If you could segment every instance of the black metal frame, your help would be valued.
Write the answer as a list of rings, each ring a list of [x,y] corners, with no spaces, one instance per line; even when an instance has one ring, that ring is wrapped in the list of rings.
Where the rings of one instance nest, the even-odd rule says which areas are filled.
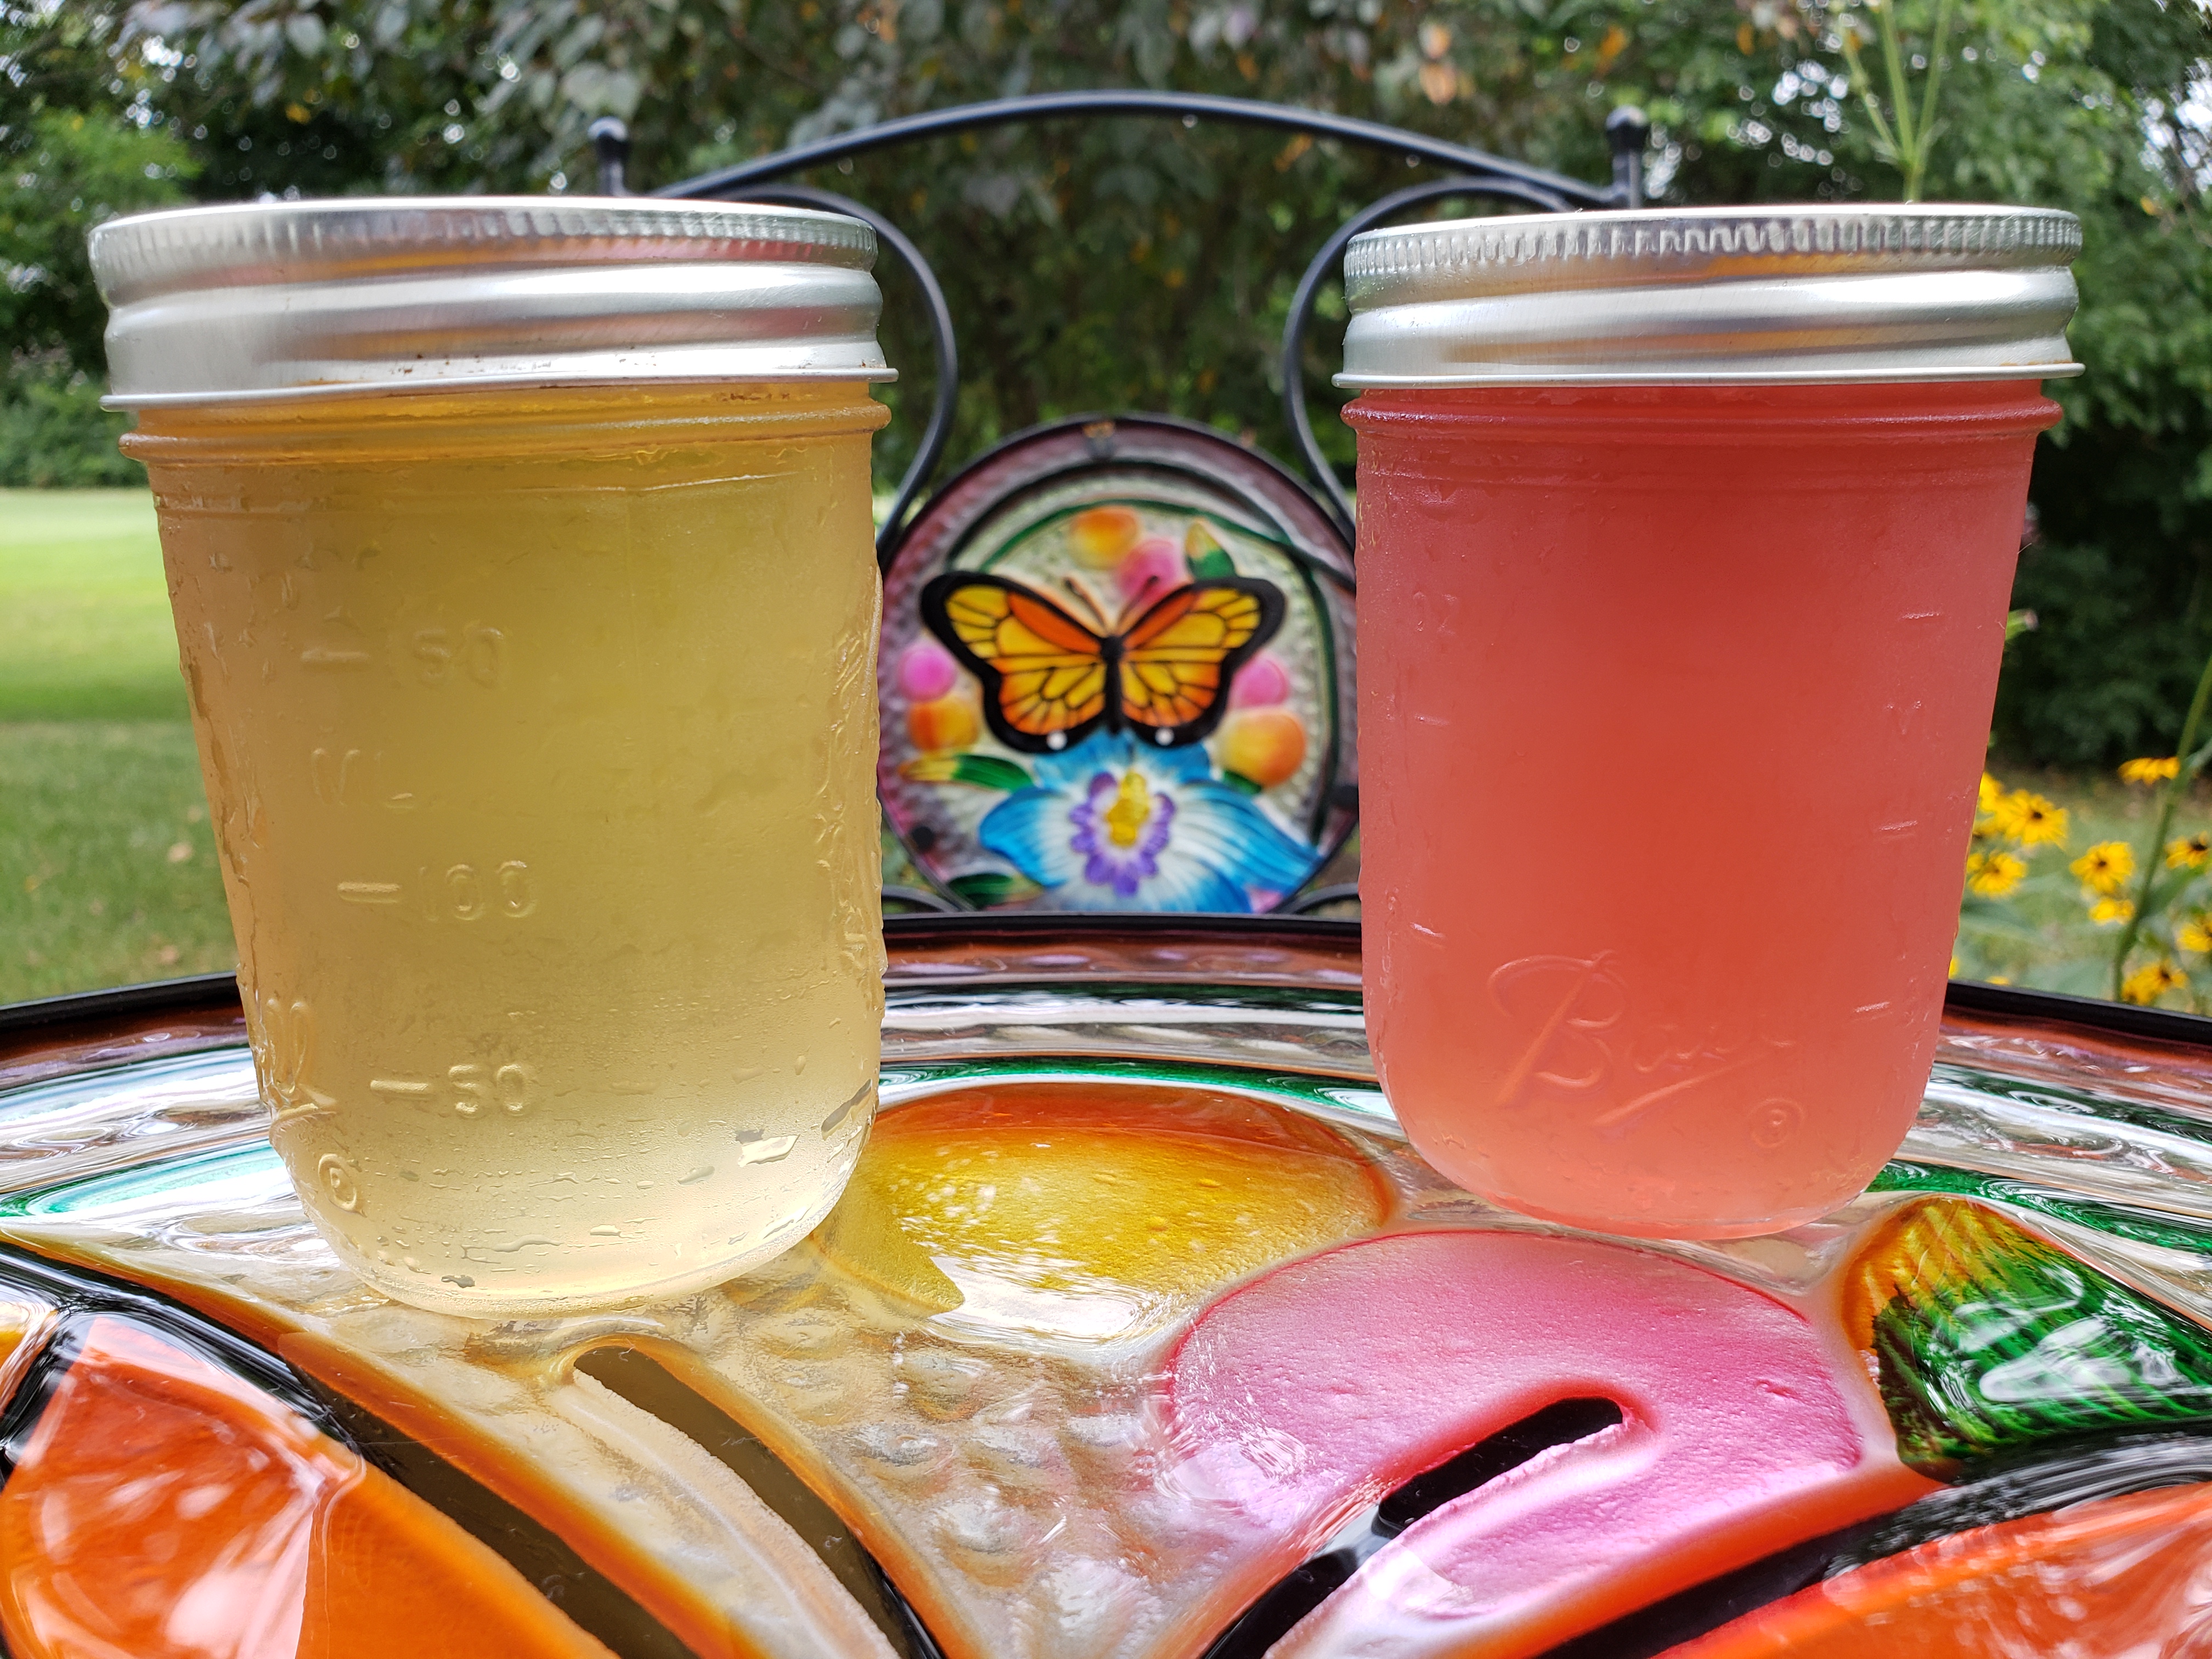
[[[1613,158],[1612,182],[1600,185],[1399,128],[1334,113],[1210,94],[1110,89],[1034,94],[926,112],[784,150],[661,187],[652,194],[673,199],[757,201],[824,208],[863,219],[917,282],[929,318],[936,373],[930,411],[915,453],[878,538],[878,562],[887,568],[902,538],[913,508],[942,461],[958,398],[958,359],[955,328],[940,283],[921,252],[888,218],[864,204],[812,186],[781,182],[798,173],[877,150],[1000,125],[1048,120],[1118,118],[1174,118],[1188,128],[1203,120],[1273,128],[1312,138],[1342,142],[1451,169],[1452,176],[1391,193],[1351,218],[1326,241],[1303,272],[1286,324],[1281,349],[1285,411],[1304,470],[1349,544],[1355,535],[1350,500],[1316,441],[1304,395],[1304,345],[1319,295],[1352,237],[1408,210],[1448,198],[1494,199],[1546,212],[1642,206],[1643,155],[1650,128],[1640,111],[1616,108],[1605,125]],[[590,127],[605,193],[627,193],[628,131],[619,120],[604,117]]]

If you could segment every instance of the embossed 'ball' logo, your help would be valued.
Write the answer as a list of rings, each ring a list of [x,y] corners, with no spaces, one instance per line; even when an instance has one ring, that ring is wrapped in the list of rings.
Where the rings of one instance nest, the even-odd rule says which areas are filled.
[[[317,1171],[319,1181],[338,1207],[349,1212],[358,1212],[359,1194],[354,1170],[342,1156],[334,1152],[327,1152],[318,1162]]]
[[[1763,1102],[1752,1116],[1751,1138],[1757,1146],[1769,1151],[1779,1148],[1796,1133],[1803,1121],[1803,1110],[1796,1102],[1777,1097]]]

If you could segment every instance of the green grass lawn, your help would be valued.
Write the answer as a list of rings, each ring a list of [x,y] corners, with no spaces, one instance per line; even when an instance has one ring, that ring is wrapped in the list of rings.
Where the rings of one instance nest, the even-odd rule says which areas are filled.
[[[185,721],[187,714],[149,491],[115,489],[56,491],[0,490],[0,722],[108,720]]]
[[[235,959],[177,659],[150,496],[145,490],[0,491],[0,1002],[231,967]]]
[[[236,959],[191,730],[185,721],[78,721],[0,723],[0,1003],[74,990],[234,968]]]

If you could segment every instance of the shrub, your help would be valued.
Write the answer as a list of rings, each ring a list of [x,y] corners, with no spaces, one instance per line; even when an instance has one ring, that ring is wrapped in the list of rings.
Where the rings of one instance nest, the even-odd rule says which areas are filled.
[[[101,386],[58,354],[16,356],[0,379],[0,488],[70,488],[141,485],[146,481],[143,468],[118,452],[116,441],[129,426],[128,416],[100,409]]]

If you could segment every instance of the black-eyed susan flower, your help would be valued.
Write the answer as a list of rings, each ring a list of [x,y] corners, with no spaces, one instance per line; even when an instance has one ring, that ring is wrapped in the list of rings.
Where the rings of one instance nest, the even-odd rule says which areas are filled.
[[[1997,898],[2009,895],[2027,873],[2028,867],[2025,860],[2009,851],[1999,850],[1993,852],[1971,854],[1966,861],[1966,884],[1971,891],[1983,897]]]
[[[2000,799],[1990,816],[2000,834],[2024,846],[2063,843],[2068,834],[2068,812],[2045,798],[2024,789],[2013,791]]]
[[[2179,757],[2136,758],[2123,763],[2118,769],[2122,781],[2129,783],[2148,785],[2174,778],[2179,773]]]
[[[2124,841],[2107,841],[2095,844],[2069,865],[2069,868],[2091,894],[2108,896],[2118,893],[2134,872],[2135,862],[2131,847]]]
[[[2166,992],[2186,987],[2189,975],[2170,962],[2160,961],[2147,965],[2127,976],[2122,985],[2122,996],[2129,1002],[2147,1006],[2155,1003]]]
[[[2165,863],[2169,869],[2202,870],[2212,858],[2212,832],[2200,831],[2189,836],[2177,838],[2168,842],[2165,850]]]
[[[2089,915],[2092,922],[2101,927],[2127,922],[2135,915],[2135,905],[2131,900],[2114,897],[2096,898],[2090,905]]]
[[[2202,954],[2212,954],[2212,920],[2200,915],[2181,925],[2176,931],[2176,941],[2183,949]]]

